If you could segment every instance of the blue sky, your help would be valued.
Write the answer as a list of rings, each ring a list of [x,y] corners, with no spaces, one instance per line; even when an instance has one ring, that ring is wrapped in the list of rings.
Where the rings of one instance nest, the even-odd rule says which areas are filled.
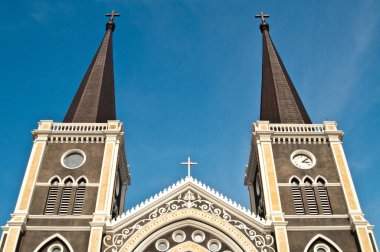
[[[0,11],[0,25],[1,75],[0,112],[3,118],[0,127],[0,177],[4,180],[0,184],[0,225],[5,224],[14,208],[32,144],[31,131],[41,119],[62,120],[74,94],[104,34],[105,13],[115,9],[123,15],[116,20],[114,39],[114,59],[118,118],[125,123],[127,158],[131,168],[132,184],[127,193],[127,208],[130,208],[185,176],[187,169],[179,164],[189,156],[199,164],[192,172],[193,176],[248,208],[248,193],[243,184],[244,168],[248,161],[251,124],[259,118],[261,74],[261,35],[254,15],[263,10],[270,14],[271,36],[314,123],[334,119],[345,132],[344,146],[363,211],[371,223],[380,228],[378,185],[380,154],[379,142],[380,56],[379,14],[380,2],[376,0],[293,1],[275,0],[270,1],[226,0],[102,0],[70,1],[27,0],[3,2]],[[378,240],[380,232],[377,227],[376,232]]]

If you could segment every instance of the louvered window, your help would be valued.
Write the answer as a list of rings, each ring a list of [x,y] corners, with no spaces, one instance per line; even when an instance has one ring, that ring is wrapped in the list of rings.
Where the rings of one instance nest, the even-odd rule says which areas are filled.
[[[331,206],[329,200],[328,194],[325,185],[324,181],[320,180],[318,182],[318,191],[322,208],[323,214],[326,215],[331,215],[332,213]]]
[[[301,215],[305,214],[304,209],[302,197],[301,192],[299,185],[299,182],[295,179],[293,180],[292,181],[292,186],[291,188],[294,202],[295,210],[296,214]]]
[[[84,199],[86,188],[86,186],[85,181],[81,181],[78,186],[77,188],[74,205],[73,214],[80,215],[82,212],[83,207],[84,203]]]
[[[58,191],[58,179],[54,179],[50,185],[48,195],[45,208],[45,214],[48,215],[53,215],[54,213],[56,203],[57,199]]]
[[[72,182],[69,178],[65,183],[65,185],[63,189],[62,194],[59,211],[59,214],[63,214],[63,215],[68,213],[69,206],[71,197],[72,189]]]
[[[312,186],[311,182],[307,181],[305,183],[305,191],[309,213],[312,215],[316,215],[318,214],[318,210],[317,206],[316,201],[314,190]]]

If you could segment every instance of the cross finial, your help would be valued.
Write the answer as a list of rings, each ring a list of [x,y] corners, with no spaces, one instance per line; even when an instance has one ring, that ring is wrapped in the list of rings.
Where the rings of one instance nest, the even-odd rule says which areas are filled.
[[[114,18],[115,17],[120,16],[120,14],[115,12],[114,9],[112,12],[105,15],[106,16],[110,17],[109,21],[112,22],[113,22]]]
[[[188,175],[186,176],[191,177],[191,166],[193,165],[197,165],[199,164],[195,162],[191,162],[191,160],[189,156],[187,162],[183,162],[180,164],[185,165],[187,165],[188,171]]]
[[[261,14],[255,15],[255,18],[261,18],[262,23],[265,23],[266,22],[265,18],[269,18],[270,16],[268,14],[264,14],[262,10],[260,13]]]

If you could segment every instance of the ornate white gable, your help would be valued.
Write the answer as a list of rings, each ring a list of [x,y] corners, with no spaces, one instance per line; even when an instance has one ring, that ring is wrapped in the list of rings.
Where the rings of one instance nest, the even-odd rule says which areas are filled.
[[[271,223],[261,219],[254,215],[244,208],[205,185],[191,177],[187,177],[135,207],[108,223],[106,229],[106,235],[103,239],[103,247],[104,251],[141,251],[149,246],[160,237],[165,236],[173,230],[167,227],[175,226],[178,228],[189,226],[200,229],[204,233],[209,233],[211,237],[217,237],[225,243],[224,247],[238,251],[258,251],[262,252],[275,251],[274,239],[271,233]],[[168,249],[172,248],[175,244],[171,246],[168,241]],[[194,241],[187,241],[187,245]],[[190,235],[186,236],[190,239]]]

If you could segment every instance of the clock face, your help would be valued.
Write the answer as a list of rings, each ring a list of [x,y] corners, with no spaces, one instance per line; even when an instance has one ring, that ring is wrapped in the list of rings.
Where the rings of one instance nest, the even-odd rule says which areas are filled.
[[[307,151],[303,150],[296,150],[291,156],[291,161],[297,168],[304,169],[310,169],[315,166],[316,160],[313,154]]]

